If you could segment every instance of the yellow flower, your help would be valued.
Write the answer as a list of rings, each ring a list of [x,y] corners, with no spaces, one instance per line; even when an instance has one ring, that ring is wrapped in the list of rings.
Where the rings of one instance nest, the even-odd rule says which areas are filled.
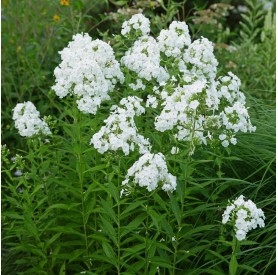
[[[65,6],[69,6],[70,5],[69,0],[60,0],[60,5]]]
[[[21,50],[21,46],[18,46],[16,50],[16,51],[18,54]]]
[[[53,17],[53,19],[56,23],[57,22],[60,20],[60,16],[55,14]]]

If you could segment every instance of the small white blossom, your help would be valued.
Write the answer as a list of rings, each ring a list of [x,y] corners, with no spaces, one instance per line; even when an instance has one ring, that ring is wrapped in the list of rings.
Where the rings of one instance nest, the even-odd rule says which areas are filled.
[[[122,107],[116,106],[112,106],[110,116],[104,121],[106,126],[102,126],[99,132],[95,133],[92,138],[90,142],[101,154],[109,150],[115,151],[121,149],[125,155],[129,155],[130,151],[134,151],[136,144],[139,148],[139,152],[143,154],[148,151],[151,147],[149,141],[142,136],[143,135],[138,134],[136,126],[134,120],[134,116],[138,116],[145,112],[145,109],[141,105],[142,100],[137,97],[133,96],[129,96],[128,98],[124,98],[119,102]]]
[[[242,195],[236,199],[229,205],[227,207],[222,216],[222,223],[225,224],[229,222],[233,225],[236,234],[236,238],[240,241],[245,239],[248,232],[252,229],[258,228],[257,226],[261,227],[265,227],[264,221],[265,217],[263,211],[257,208],[256,206],[251,200],[245,201],[243,195]]]
[[[148,107],[157,108],[158,104],[157,98],[155,96],[149,95],[147,96],[146,107]]]
[[[159,84],[169,79],[169,75],[167,71],[166,71],[164,67],[160,66],[160,54],[159,45],[153,37],[147,36],[141,36],[134,44],[125,54],[121,59],[121,63],[130,70],[138,74],[138,77],[144,79],[148,81],[155,79]]]
[[[141,79],[137,79],[136,82],[136,84],[131,83],[131,84],[128,85],[135,91],[140,90],[145,90],[146,87],[143,83]]]
[[[147,35],[150,33],[150,23],[149,19],[144,16],[144,15],[139,13],[132,16],[130,20],[124,22],[122,26],[121,34],[124,36],[126,36],[132,32],[140,31],[140,36]]]
[[[172,56],[177,57],[181,55],[182,51],[183,50],[191,44],[191,39],[189,33],[188,27],[185,22],[181,22],[173,21],[170,25],[168,30],[161,30],[160,34],[157,39],[159,44],[160,50],[160,51],[164,52],[167,57]]]
[[[139,158],[139,160],[134,163],[132,167],[129,168],[127,173],[126,178],[122,183],[124,187],[128,186],[133,183],[135,186],[136,184],[142,187],[146,187],[149,192],[154,190],[160,186],[165,191],[173,192],[176,188],[176,177],[169,173],[167,167],[163,153],[154,154],[147,152]]]
[[[46,122],[45,121],[40,119],[40,114],[32,102],[28,101],[23,103],[18,103],[14,109],[13,110],[13,119],[15,122],[15,126],[18,130],[20,135],[24,137],[31,137],[35,136],[39,134],[47,135],[51,135],[51,132]]]
[[[178,147],[172,147],[171,150],[171,154],[174,154],[172,155],[177,154],[178,154],[180,150]]]
[[[213,46],[211,42],[207,39],[202,37],[202,38],[194,41],[185,52],[183,57],[183,61],[180,65],[183,70],[187,71],[191,74],[197,74],[200,78],[204,77],[210,79],[214,79],[216,75],[216,71],[218,63],[213,53]],[[189,72],[188,66],[192,67]]]
[[[19,177],[23,175],[22,171],[20,170],[15,170],[17,171],[13,174],[17,177]]]

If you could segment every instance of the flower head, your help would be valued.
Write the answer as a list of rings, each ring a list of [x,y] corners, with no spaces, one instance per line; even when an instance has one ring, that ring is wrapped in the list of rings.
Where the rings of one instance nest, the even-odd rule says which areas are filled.
[[[53,16],[53,20],[56,22],[59,22],[60,20],[60,16],[56,14]]]
[[[46,135],[50,135],[51,133],[50,129],[45,121],[40,119],[40,114],[32,102],[28,101],[23,103],[18,103],[14,109],[13,110],[13,119],[15,122],[15,126],[18,130],[20,135],[26,137],[33,137],[33,136],[41,134]]]
[[[138,185],[141,187],[146,187],[149,192],[154,191],[159,185],[164,191],[168,191],[173,192],[176,188],[176,177],[169,173],[167,167],[164,155],[162,153],[154,154],[147,152],[139,158],[139,160],[134,163],[132,167],[129,168],[127,173],[126,178],[122,183],[123,187],[133,185]]]
[[[149,19],[144,16],[144,15],[140,13],[132,16],[130,20],[124,22],[122,26],[121,34],[124,36],[126,36],[131,33],[139,33],[140,37],[142,35],[148,35],[150,31],[150,23]]]
[[[250,200],[244,200],[244,196],[242,195],[235,200],[234,199],[230,205],[228,205],[222,216],[222,223],[225,224],[230,223],[233,227],[236,234],[236,238],[240,241],[245,239],[247,234],[249,231],[258,227],[265,227],[264,221],[265,217],[262,209],[258,209],[255,204]]]
[[[69,0],[60,0],[60,5],[65,6],[69,6],[70,4]]]
[[[98,39],[93,41],[88,34],[78,34],[73,36],[73,41],[70,42],[69,45],[60,52],[62,61],[60,65],[53,71],[56,78],[56,83],[52,88],[60,98],[62,98],[68,95],[74,95],[77,100],[77,105],[80,110],[85,113],[96,114],[97,110],[102,102],[102,101],[110,99],[109,92],[112,92],[117,82],[124,82],[124,77],[122,72],[121,72],[119,63],[116,61],[113,50],[110,45]]]
[[[93,136],[90,143],[102,154],[109,150],[115,151],[121,149],[124,153],[126,155],[135,150],[135,145],[139,147],[139,152],[143,154],[151,148],[149,141],[139,134],[136,127],[134,119],[135,116],[138,116],[145,112],[145,108],[141,106],[142,99],[134,96],[130,96],[126,98],[123,98],[120,102],[120,106],[112,105],[110,116],[104,121],[105,125],[96,133]]]

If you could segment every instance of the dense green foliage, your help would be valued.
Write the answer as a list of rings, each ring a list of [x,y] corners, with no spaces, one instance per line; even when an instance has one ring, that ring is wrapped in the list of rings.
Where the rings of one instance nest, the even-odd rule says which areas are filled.
[[[40,1],[40,5],[34,5],[32,1],[3,1],[2,41],[2,142],[10,150],[2,149],[2,274],[81,274],[91,274],[228,274],[231,257],[231,232],[221,224],[222,214],[229,200],[243,194],[265,211],[266,227],[251,231],[247,241],[243,241],[237,254],[238,269],[236,274],[273,274],[275,266],[275,46],[275,15],[272,10],[264,11],[259,1],[244,1],[247,11],[243,14],[234,10],[240,19],[240,25],[228,20],[230,12],[214,19],[222,26],[212,31],[203,23],[195,22],[209,6],[193,5],[187,1],[138,1],[126,11],[130,1],[69,1],[69,6],[63,6],[57,1]],[[201,147],[189,158],[186,152],[177,158],[169,154],[167,158],[170,173],[177,175],[179,185],[173,194],[156,191],[150,193],[140,189],[126,197],[120,198],[120,186],[128,168],[139,158],[136,152],[128,157],[119,152],[100,155],[89,143],[93,132],[101,127],[111,105],[118,102],[121,96],[117,94],[98,111],[97,118],[80,113],[70,99],[59,100],[50,88],[54,83],[53,70],[59,63],[58,51],[65,47],[73,34],[84,31],[111,43],[112,47],[119,46],[110,33],[118,33],[122,22],[140,9],[149,17],[157,34],[174,19],[186,21],[194,38],[205,36],[215,43],[215,54],[219,62],[220,74],[231,71],[242,80],[242,89],[246,96],[253,125],[257,126],[256,133],[239,135],[237,144],[231,151]],[[43,115],[50,115],[51,126],[54,133],[50,143],[46,143],[43,138],[27,139],[20,137],[13,125],[12,110],[17,103],[31,100]],[[171,147],[167,138],[163,140],[155,132],[151,138],[157,141],[156,148]],[[19,168],[25,175],[18,177],[14,174]],[[144,121],[138,121],[138,127],[146,126]],[[22,155],[14,161],[10,159],[17,154]],[[117,8],[121,8],[127,12],[117,13]],[[225,1],[231,5],[234,1]],[[232,45],[236,50],[230,51]]]

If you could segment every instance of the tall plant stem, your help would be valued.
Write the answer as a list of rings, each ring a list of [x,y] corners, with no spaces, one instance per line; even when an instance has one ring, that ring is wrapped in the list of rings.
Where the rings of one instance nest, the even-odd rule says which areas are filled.
[[[121,270],[120,263],[120,254],[121,250],[120,241],[120,225],[121,227],[120,222],[120,204],[118,200],[118,240],[117,251],[118,249],[117,258],[118,265],[117,270],[117,271],[119,275]]]
[[[229,265],[229,274],[232,275],[236,275],[237,273],[238,264],[237,259],[237,252],[239,245],[239,243],[235,236],[234,232],[232,235],[233,236],[232,249],[232,255]]]
[[[76,168],[78,173],[80,190],[81,194],[82,211],[83,229],[85,242],[86,252],[87,258],[89,255],[89,248],[88,241],[87,228],[87,224],[85,214],[85,207],[84,188],[83,190],[84,182],[84,175],[83,177],[84,169],[84,163],[82,155],[82,148],[80,123],[81,121],[80,117],[80,113],[79,111],[77,115],[78,119],[77,120],[74,116],[74,125],[76,126],[77,132],[77,139],[78,147],[76,156],[77,160],[77,168]]]
[[[148,271],[149,265],[148,261],[149,263],[148,256],[148,243],[149,227],[149,212],[148,214],[149,210],[149,193],[147,199],[146,212],[147,216],[146,221],[146,225],[145,242],[145,274],[146,274],[150,273]]]
[[[120,197],[118,197],[117,206],[117,222],[118,226],[117,243],[117,274],[119,275],[121,271],[120,259],[121,253],[121,243],[120,245],[121,239],[121,230],[120,213]],[[118,190],[120,190],[121,183],[120,182],[120,172],[119,172],[118,181]],[[120,159],[118,164],[119,166],[119,171],[120,171]]]
[[[173,269],[172,274],[175,275],[176,265],[177,252],[177,248],[178,244],[177,241],[174,246],[174,254],[173,265]]]

